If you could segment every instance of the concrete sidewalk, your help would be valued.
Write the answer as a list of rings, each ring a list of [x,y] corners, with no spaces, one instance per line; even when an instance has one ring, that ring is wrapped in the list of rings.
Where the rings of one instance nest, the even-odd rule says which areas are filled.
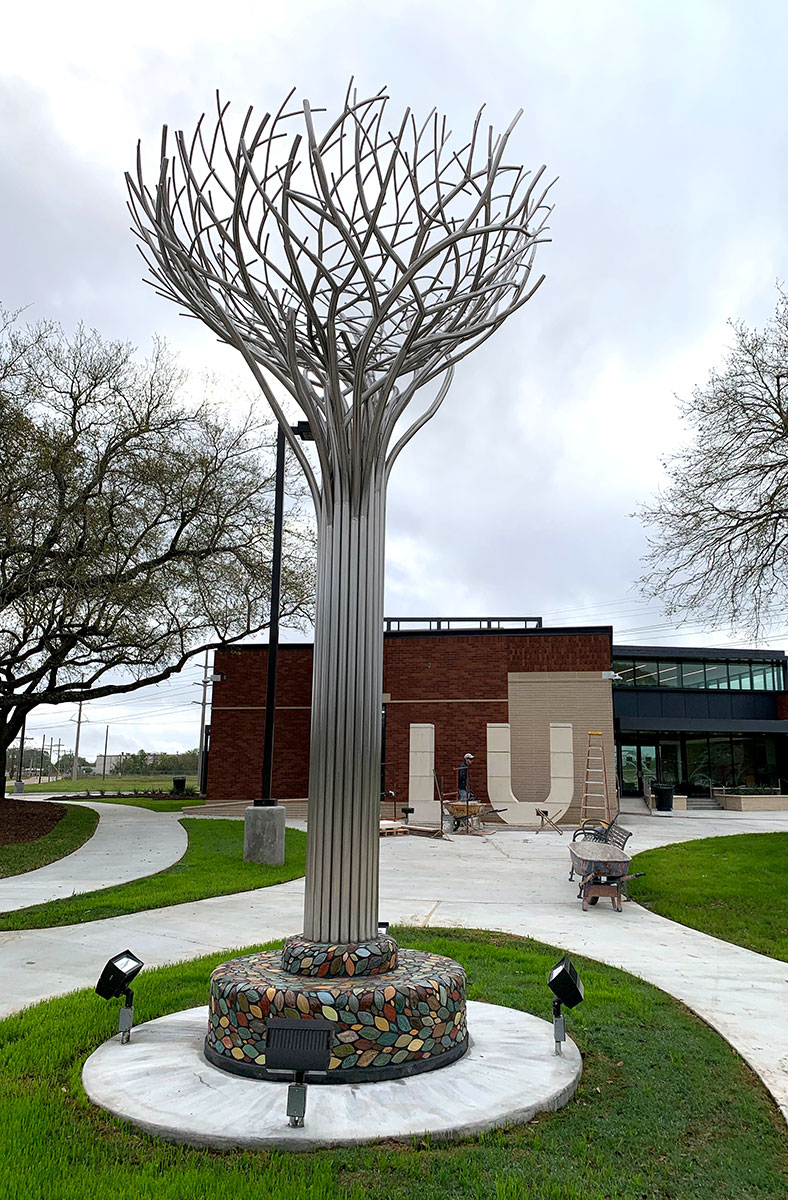
[[[179,821],[181,813],[159,813],[134,806],[89,801],[65,801],[59,798],[60,802],[88,807],[98,812],[100,819],[94,835],[73,853],[42,868],[0,880],[0,912],[10,912],[29,906],[127,882],[164,870],[182,857],[188,846],[187,834]],[[46,800],[45,796],[29,796],[29,800]]]
[[[660,918],[630,902],[619,915],[604,900],[588,913],[581,912],[576,883],[569,883],[569,837],[503,829],[483,837],[458,835],[443,841],[415,838],[394,838],[381,840],[380,916],[392,922],[425,926],[493,929],[532,937],[627,970],[677,997],[718,1030],[760,1075],[788,1120],[788,964],[747,951]],[[94,984],[107,957],[128,946],[151,967],[287,936],[302,927],[303,879],[273,887],[89,924],[49,930],[0,933],[0,1016],[47,997]],[[701,814],[664,819],[627,814],[633,851],[700,837],[788,829],[788,814]]]

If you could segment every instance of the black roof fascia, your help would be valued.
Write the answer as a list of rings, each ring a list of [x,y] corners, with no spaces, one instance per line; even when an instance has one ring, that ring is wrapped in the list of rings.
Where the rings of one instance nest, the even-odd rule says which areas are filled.
[[[660,659],[671,660],[715,660],[748,661],[753,660],[784,661],[787,655],[784,651],[748,649],[743,650],[715,648],[681,647],[624,646],[613,643],[613,656],[619,658]]]
[[[606,626],[575,627],[571,626],[563,627],[480,629],[471,629],[441,630],[433,629],[386,631],[383,638],[432,637],[475,637],[482,636],[531,637],[554,636],[558,635],[572,636],[604,635],[612,640],[613,626]]]
[[[634,718],[622,716],[616,718],[616,728],[620,730],[622,737],[626,732],[651,731],[659,733],[682,732],[715,733],[776,733],[788,735],[788,720],[769,719],[748,721],[740,719],[676,718],[664,718],[656,717]]]

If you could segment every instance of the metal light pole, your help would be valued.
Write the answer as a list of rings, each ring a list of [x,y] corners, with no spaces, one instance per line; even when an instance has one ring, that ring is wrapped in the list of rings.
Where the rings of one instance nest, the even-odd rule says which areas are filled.
[[[17,768],[17,775],[14,790],[15,794],[19,794],[24,792],[23,774],[23,763],[26,723],[26,713],[21,727],[20,736],[18,761]]]
[[[277,433],[274,521],[269,632],[263,755],[261,778],[261,797],[254,800],[254,806],[273,806],[277,802],[272,797],[273,746],[274,738],[276,691],[279,637],[279,614],[280,602],[285,460],[285,434],[280,424]],[[302,440],[312,440],[308,422],[300,422],[290,430]]]
[[[198,792],[203,795],[203,771],[202,767],[205,744],[205,721],[207,701],[207,689],[210,681],[208,675],[209,652],[206,648],[203,669],[203,677],[201,682],[202,692],[199,742],[197,766],[198,778]]]

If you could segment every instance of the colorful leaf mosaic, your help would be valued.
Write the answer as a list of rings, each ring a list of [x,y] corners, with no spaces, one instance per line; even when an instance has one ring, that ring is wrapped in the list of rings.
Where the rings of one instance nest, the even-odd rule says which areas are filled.
[[[282,962],[284,970],[293,974],[323,977],[376,975],[395,970],[398,962],[398,947],[396,941],[387,935],[381,935],[367,942],[339,944],[310,942],[301,936],[290,937],[285,942],[282,952]]]
[[[373,979],[339,975],[326,981],[293,974],[284,970],[281,951],[267,952],[235,959],[217,968],[211,975],[209,1027],[204,1050],[209,1061],[232,1072],[265,1078],[265,1047],[267,1017],[328,1018],[336,1026],[328,1083],[394,1077],[436,1067],[462,1055],[467,1047],[465,970],[456,962],[441,956],[401,949],[397,968]]]

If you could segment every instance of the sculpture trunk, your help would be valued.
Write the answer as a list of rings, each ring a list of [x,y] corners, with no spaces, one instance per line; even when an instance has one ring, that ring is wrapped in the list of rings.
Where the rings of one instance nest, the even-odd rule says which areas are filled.
[[[377,934],[382,691],[385,492],[382,466],[375,466],[372,475],[326,482],[319,520],[318,575],[311,725],[308,838],[304,934],[312,941],[344,943],[368,940]]]

